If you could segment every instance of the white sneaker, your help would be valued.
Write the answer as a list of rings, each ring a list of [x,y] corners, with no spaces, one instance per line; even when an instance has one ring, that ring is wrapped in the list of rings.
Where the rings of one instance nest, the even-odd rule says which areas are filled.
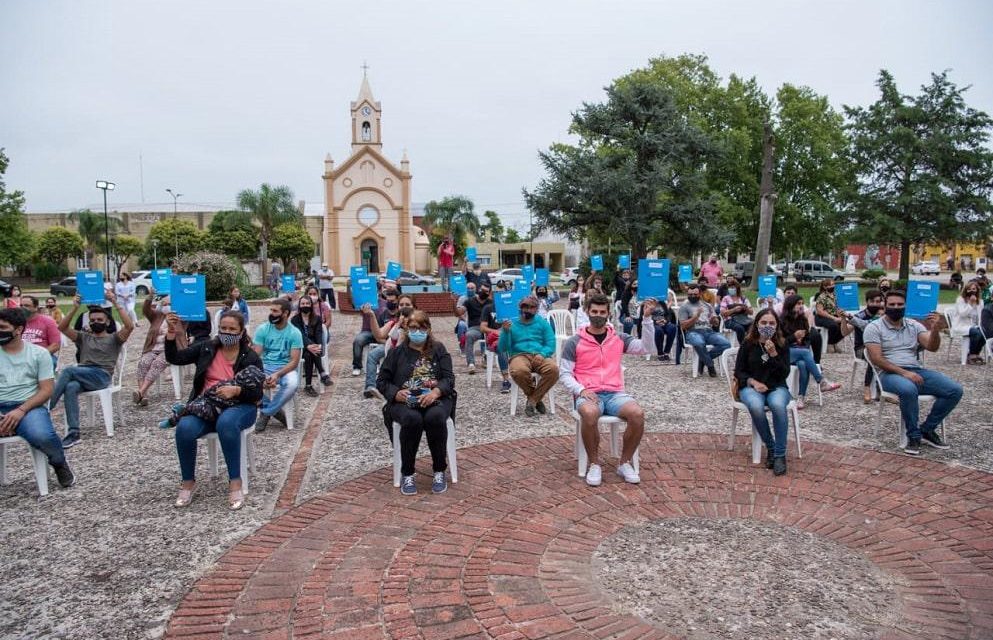
[[[352,371],[352,376],[358,377],[357,376],[361,375],[361,370],[357,368],[353,368]]]
[[[590,486],[599,486],[602,481],[602,471],[600,466],[596,464],[591,464],[586,475],[586,483]]]
[[[640,477],[634,468],[630,463],[624,463],[617,467],[616,473],[628,483],[636,484],[640,483]]]
[[[473,364],[469,364],[468,367],[468,374],[472,375],[475,374],[475,365]]]

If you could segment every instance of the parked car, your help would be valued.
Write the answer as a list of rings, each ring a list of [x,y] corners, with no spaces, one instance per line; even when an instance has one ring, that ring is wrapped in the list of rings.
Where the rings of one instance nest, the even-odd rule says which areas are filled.
[[[500,286],[505,282],[513,282],[522,278],[523,274],[521,268],[506,268],[488,273],[491,283],[495,286]]]
[[[5,281],[0,280],[0,293],[5,297],[9,297],[13,286]]]
[[[560,277],[561,277],[562,282],[571,287],[572,285],[576,283],[578,278],[580,275],[580,271],[578,267],[568,267],[570,268],[565,268]]]
[[[76,295],[76,276],[71,276],[62,279],[62,280],[56,283],[52,283],[50,287],[50,292],[52,296],[68,297],[72,297]]]
[[[137,270],[130,273],[132,280],[135,285],[136,296],[147,296],[153,287],[149,270]]]
[[[745,286],[749,285],[753,279],[755,266],[754,262],[748,261],[740,261],[735,264],[733,270],[734,277]],[[784,277],[781,272],[777,272],[774,266],[770,265],[767,269],[767,274],[776,276],[777,286],[781,288],[784,284]]]
[[[911,273],[917,275],[940,275],[940,267],[938,263],[934,261],[925,261],[923,262],[919,262],[911,266]]]
[[[845,277],[843,273],[833,268],[828,264],[822,261],[810,260],[801,260],[795,262],[793,266],[793,272],[797,282],[812,281],[817,281],[825,279],[831,279],[835,281],[842,281]]]
[[[437,281],[435,277],[421,275],[408,271],[401,271],[397,283],[400,287],[407,286],[429,286],[436,285]]]

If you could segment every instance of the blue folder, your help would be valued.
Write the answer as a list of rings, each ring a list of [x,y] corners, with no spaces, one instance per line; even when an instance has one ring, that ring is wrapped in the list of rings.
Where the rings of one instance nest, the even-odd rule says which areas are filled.
[[[150,275],[153,287],[158,295],[165,295],[170,293],[171,287],[171,281],[172,271],[168,268],[154,269]]]
[[[282,286],[281,289],[283,293],[293,293],[296,289],[296,283],[295,278],[292,274],[281,275],[281,282]]]
[[[104,285],[102,271],[77,271],[76,278],[77,293],[81,299],[81,303],[85,305],[102,305],[105,301]]]
[[[387,268],[386,277],[388,280],[397,281],[400,277],[402,266],[399,262],[389,261]]]
[[[378,292],[375,280],[367,276],[362,276],[353,281],[351,290],[353,306],[356,309],[360,309],[364,304],[368,304],[375,310],[378,306]]]
[[[550,273],[548,269],[542,268],[538,268],[535,273],[535,282],[536,286],[541,286],[548,287],[550,280]]]
[[[505,320],[513,320],[519,318],[519,310],[518,305],[519,299],[513,292],[503,291],[497,293],[494,300],[494,309],[497,322],[502,322]]]
[[[939,283],[934,282],[909,280],[907,290],[906,316],[914,318],[922,318],[933,312],[937,309],[939,295]]]
[[[473,263],[477,262],[477,250],[475,246],[471,247],[467,247],[465,252],[466,262]]]
[[[201,275],[172,275],[171,280],[170,305],[172,310],[182,321],[207,321],[205,276]]]
[[[590,260],[591,268],[594,271],[602,272],[604,268],[603,260],[602,255],[598,254],[591,256]]]
[[[775,275],[764,275],[759,277],[759,291],[758,296],[764,298],[776,296],[776,289],[777,279]]]
[[[860,309],[859,300],[859,292],[857,283],[837,283],[835,286],[835,295],[837,306],[844,311],[856,312]]]
[[[638,300],[644,300],[649,297],[662,301],[667,300],[669,278],[671,263],[670,259],[640,259],[638,265]]]
[[[692,281],[693,277],[693,268],[691,264],[680,264],[678,267],[678,282],[683,283],[688,283]]]
[[[461,296],[467,294],[467,283],[465,277],[459,274],[449,276],[449,287],[451,292]]]

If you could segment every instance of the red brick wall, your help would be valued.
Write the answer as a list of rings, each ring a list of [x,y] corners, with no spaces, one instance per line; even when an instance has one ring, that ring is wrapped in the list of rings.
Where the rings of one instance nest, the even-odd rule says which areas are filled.
[[[416,307],[433,316],[448,315],[454,315],[456,297],[449,293],[413,293]],[[343,291],[337,291],[337,298],[338,310],[345,313],[357,313],[352,305],[350,293]]]

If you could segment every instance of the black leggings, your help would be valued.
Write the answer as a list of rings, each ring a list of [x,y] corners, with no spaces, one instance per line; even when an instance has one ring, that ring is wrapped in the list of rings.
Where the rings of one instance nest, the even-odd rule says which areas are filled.
[[[828,337],[830,345],[834,345],[841,341],[843,338],[839,323],[833,320],[819,316],[815,317],[816,326],[828,329]]]
[[[309,386],[312,382],[314,368],[316,367],[319,377],[323,377],[325,373],[323,367],[320,354],[314,354],[305,348],[303,351],[304,365],[304,373],[306,384]]]
[[[408,407],[405,403],[393,402],[390,411],[392,419],[401,426],[399,437],[401,453],[401,473],[405,476],[414,475],[415,465],[414,465],[422,434],[426,434],[428,446],[432,457],[432,467],[434,472],[444,472],[447,468],[446,458],[447,440],[447,420],[451,413],[451,400],[443,399],[426,409]]]

